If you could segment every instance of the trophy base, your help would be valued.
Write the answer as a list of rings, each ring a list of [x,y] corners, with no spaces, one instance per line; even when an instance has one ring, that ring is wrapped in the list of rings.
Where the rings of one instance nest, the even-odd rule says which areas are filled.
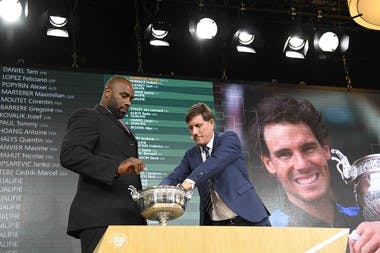
[[[150,220],[155,220],[159,221],[161,225],[166,225],[168,220],[174,219],[179,217],[183,214],[184,210],[181,205],[174,203],[155,203],[150,207],[143,210],[141,214],[147,219]]]

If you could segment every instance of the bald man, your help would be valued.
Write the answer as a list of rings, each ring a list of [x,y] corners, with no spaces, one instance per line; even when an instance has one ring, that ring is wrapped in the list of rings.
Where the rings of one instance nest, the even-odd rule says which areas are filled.
[[[108,225],[146,225],[146,221],[140,214],[139,206],[132,199],[128,189],[129,185],[134,185],[138,190],[142,189],[140,174],[144,167],[143,161],[138,158],[138,148],[137,141],[131,132],[121,120],[126,114],[134,97],[134,90],[130,80],[120,76],[114,76],[107,81],[100,102],[93,108],[84,108],[76,110],[69,118],[66,132],[61,147],[60,160],[63,167],[74,172],[79,175],[77,191],[70,209],[67,234],[80,239],[82,252],[93,252],[104,233]]]

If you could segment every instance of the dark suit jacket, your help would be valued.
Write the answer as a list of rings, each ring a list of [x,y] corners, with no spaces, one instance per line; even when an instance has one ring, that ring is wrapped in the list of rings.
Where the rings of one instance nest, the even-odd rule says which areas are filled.
[[[204,201],[203,197],[208,178],[212,181],[215,189],[227,206],[238,215],[247,220],[254,222],[258,222],[268,217],[269,213],[256,192],[254,187],[248,178],[246,165],[242,153],[239,137],[233,131],[227,131],[223,133],[215,132],[212,154],[206,161],[202,163],[201,153],[198,145],[194,146],[186,152],[181,162],[172,173],[161,181],[160,185],[175,185],[182,182],[187,178],[191,179],[195,182],[199,192],[200,198],[200,224],[203,225],[208,217],[204,215]]]
[[[146,220],[140,215],[140,211],[136,202],[132,200],[128,186],[133,184],[138,190],[142,189],[140,176],[134,173],[125,175],[115,178],[118,166],[124,160],[130,157],[138,157],[137,142],[133,135],[127,133],[116,117],[102,106],[98,105],[93,109],[80,109],[72,114],[68,121],[67,130],[62,142],[60,157],[62,166],[70,170],[79,174],[79,178],[77,187],[77,191],[70,209],[67,234],[78,238],[79,231],[88,228],[112,225],[118,225],[131,224],[135,225],[146,224]]]

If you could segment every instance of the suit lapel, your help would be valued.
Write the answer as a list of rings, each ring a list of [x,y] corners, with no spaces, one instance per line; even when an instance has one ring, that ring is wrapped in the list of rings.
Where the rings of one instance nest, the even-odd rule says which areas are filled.
[[[191,165],[190,166],[191,171],[192,171],[196,168],[202,163],[202,159],[200,149],[198,145],[195,145],[188,151],[187,156],[189,159]]]
[[[202,163],[203,162],[202,159],[200,147],[197,145],[195,147],[195,151],[194,151],[196,154],[196,164],[198,165]]]
[[[216,132],[214,132],[213,148],[212,149],[211,155],[214,154],[216,150],[219,143],[219,139],[220,133]]]
[[[195,166],[193,167],[195,168],[200,164],[203,162],[200,147],[197,145],[195,145],[191,151],[195,154],[190,156],[190,157],[194,157]],[[214,137],[213,143],[213,147],[210,155],[214,154],[217,147],[219,143],[219,133],[215,132]]]

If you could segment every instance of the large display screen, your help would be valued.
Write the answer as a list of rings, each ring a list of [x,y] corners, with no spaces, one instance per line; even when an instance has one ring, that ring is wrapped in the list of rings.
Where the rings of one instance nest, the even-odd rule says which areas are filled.
[[[375,180],[380,157],[380,93],[375,91],[349,91],[345,89],[334,89],[288,85],[276,86],[266,83],[238,84],[221,84],[221,106],[223,110],[225,129],[236,131],[240,136],[244,149],[249,170],[250,178],[271,213],[271,221],[273,226],[299,226],[348,227],[354,229],[356,224],[365,218],[362,213],[365,208],[360,207],[358,199],[363,199],[363,195],[374,195],[374,200],[372,207],[367,209],[380,215],[379,199],[375,195],[379,193],[379,182]],[[280,122],[272,123],[267,127],[256,127],[260,118],[258,109],[263,100],[274,96],[288,96],[299,102],[306,101],[310,102],[319,113],[326,124],[328,135],[319,148],[311,131],[304,131],[310,135],[305,135],[298,121],[288,121],[296,118],[297,111],[287,111],[289,101],[276,108],[272,104],[266,105],[265,114],[268,119],[278,118]],[[343,176],[349,171],[355,176],[354,180],[344,180]],[[345,156],[345,161],[329,151],[335,149]],[[353,164],[359,160],[365,160],[360,167],[353,168]],[[260,138],[259,131],[264,133],[262,138],[266,143],[256,142]],[[377,159],[367,160],[365,157],[377,154]],[[265,149],[264,145],[268,147],[269,155],[263,156]],[[343,165],[349,169],[342,173]],[[317,124],[307,127],[313,129]],[[367,202],[371,202],[368,197]]]
[[[79,252],[79,242],[66,235],[66,231],[69,208],[77,187],[77,175],[61,167],[59,161],[60,146],[65,130],[68,118],[74,110],[84,107],[94,107],[100,100],[105,82],[112,75],[106,74],[60,71],[22,67],[1,66],[0,132],[0,252],[18,253],[23,252],[63,252]],[[189,106],[200,101],[206,102],[213,109],[213,91],[211,82],[130,76],[120,73],[132,81],[135,91],[135,98],[131,108],[124,120],[134,133],[139,142],[139,155],[145,162],[146,167],[142,175],[143,188],[157,185],[162,178],[175,168],[182,158],[186,150],[194,144],[189,134],[184,117]],[[184,215],[169,224],[198,224],[198,196],[196,191]],[[156,221],[150,225],[158,225]]]

